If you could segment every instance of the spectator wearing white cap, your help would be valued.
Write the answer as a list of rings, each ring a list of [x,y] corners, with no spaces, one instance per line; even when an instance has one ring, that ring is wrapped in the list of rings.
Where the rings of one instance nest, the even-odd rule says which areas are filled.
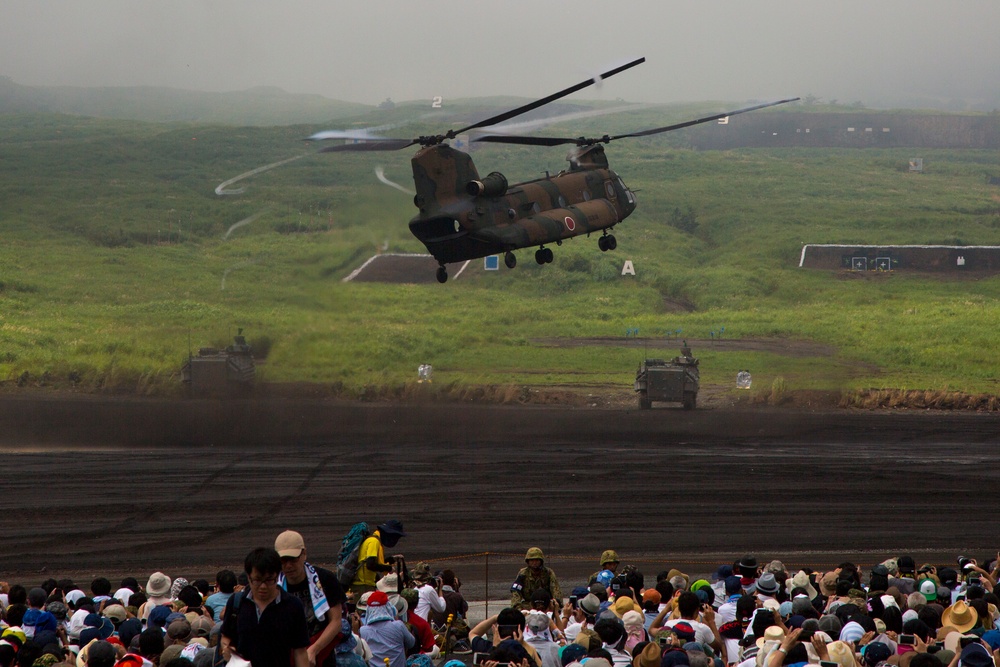
[[[138,613],[139,618],[144,621],[147,620],[150,612],[155,607],[171,603],[170,592],[173,583],[170,577],[158,571],[151,574],[147,582],[145,591],[147,598],[146,602],[139,608]]]

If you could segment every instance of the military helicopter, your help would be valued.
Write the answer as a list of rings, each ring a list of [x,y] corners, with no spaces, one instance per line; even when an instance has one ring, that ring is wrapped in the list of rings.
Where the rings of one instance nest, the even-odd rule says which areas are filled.
[[[649,136],[797,100],[793,98],[757,105],[658,128],[612,136],[592,138],[539,137],[492,133],[477,137],[472,141],[540,146],[575,145],[568,156],[569,168],[554,175],[511,185],[503,174],[495,170],[482,179],[469,154],[451,147],[447,142],[468,131],[494,126],[559,99],[645,62],[645,58],[639,58],[561,91],[462,128],[441,134],[407,139],[366,136],[362,143],[347,143],[324,148],[320,152],[400,150],[417,144],[421,147],[411,160],[416,193],[413,202],[420,212],[408,222],[411,231],[440,264],[435,277],[442,284],[449,278],[445,265],[502,253],[506,267],[513,269],[518,261],[513,251],[537,246],[534,259],[540,265],[552,262],[554,257],[550,244],[561,245],[564,239],[599,232],[598,247],[602,252],[616,249],[618,243],[611,231],[637,208],[635,195],[609,166],[603,144],[620,139]],[[309,139],[318,140],[346,137],[345,133],[331,131],[314,134]]]

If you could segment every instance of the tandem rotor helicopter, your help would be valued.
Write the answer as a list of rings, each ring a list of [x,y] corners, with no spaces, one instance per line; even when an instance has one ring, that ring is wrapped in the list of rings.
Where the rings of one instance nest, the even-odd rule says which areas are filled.
[[[517,262],[514,250],[536,247],[535,260],[539,265],[553,262],[553,250],[546,245],[560,245],[565,239],[599,232],[598,246],[601,251],[615,250],[617,242],[611,231],[636,209],[636,197],[610,166],[603,145],[619,139],[649,136],[798,100],[794,98],[761,104],[658,128],[612,136],[571,138],[487,134],[472,141],[540,146],[575,145],[568,156],[569,168],[555,175],[510,185],[504,175],[496,170],[482,179],[469,155],[448,145],[448,141],[471,130],[493,126],[552,102],[645,62],[645,58],[638,59],[541,99],[445,134],[405,139],[366,137],[363,143],[350,143],[326,147],[319,152],[400,150],[412,146],[421,146],[411,161],[416,192],[413,202],[420,212],[408,222],[411,231],[439,263],[436,278],[442,284],[449,278],[445,265],[502,253],[506,267],[513,269]],[[345,134],[333,131],[317,133],[308,138],[315,140],[342,138]]]

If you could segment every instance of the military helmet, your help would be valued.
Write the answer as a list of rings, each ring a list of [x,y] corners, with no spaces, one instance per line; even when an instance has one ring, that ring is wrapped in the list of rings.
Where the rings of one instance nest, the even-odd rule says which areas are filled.
[[[419,601],[419,593],[416,589],[410,588],[406,588],[399,594],[407,603],[409,609],[415,609]]]
[[[527,550],[525,557],[525,561],[533,559],[539,559],[544,561],[545,556],[541,549],[537,547],[532,547]]]
[[[617,554],[614,550],[606,550],[601,554],[600,566],[603,567],[607,563],[619,563],[620,559]]]

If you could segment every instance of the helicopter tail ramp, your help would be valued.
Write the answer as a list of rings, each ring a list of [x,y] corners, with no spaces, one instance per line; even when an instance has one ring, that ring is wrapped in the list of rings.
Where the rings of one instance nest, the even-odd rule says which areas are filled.
[[[367,282],[409,284],[428,284],[437,282],[434,273],[438,266],[438,262],[432,255],[412,253],[387,253],[372,256],[345,278],[341,282]],[[452,278],[457,279],[465,269],[469,262],[465,262]]]

